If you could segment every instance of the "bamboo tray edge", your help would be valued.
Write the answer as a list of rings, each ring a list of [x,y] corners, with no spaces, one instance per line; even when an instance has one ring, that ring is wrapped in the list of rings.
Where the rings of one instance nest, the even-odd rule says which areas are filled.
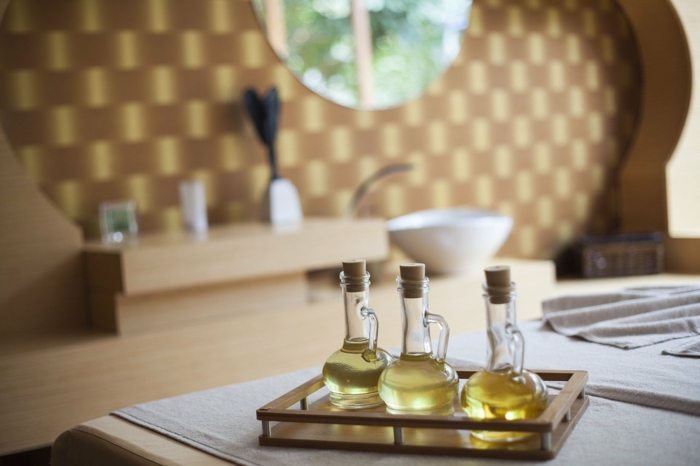
[[[456,413],[450,416],[396,415],[368,410],[348,411],[329,411],[327,396],[309,406],[308,397],[325,386],[320,374],[257,410],[257,419],[262,422],[263,432],[259,437],[259,445],[264,446],[289,447],[392,453],[441,455],[530,460],[547,460],[555,457],[589,405],[585,390],[588,376],[586,371],[535,371],[545,382],[560,381],[567,382],[558,394],[551,396],[546,410],[536,419],[507,421],[501,420],[482,421],[470,419],[460,412],[459,400],[455,400]],[[521,441],[510,443],[483,442],[470,436],[469,429],[488,430],[523,431],[538,434]],[[468,379],[475,371],[455,367],[460,379]],[[301,409],[287,409],[298,403]],[[270,422],[279,422],[273,428]]]

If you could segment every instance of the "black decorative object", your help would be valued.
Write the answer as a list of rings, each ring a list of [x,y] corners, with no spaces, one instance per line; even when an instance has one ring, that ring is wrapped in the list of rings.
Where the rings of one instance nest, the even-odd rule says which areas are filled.
[[[271,170],[271,180],[280,179],[276,157],[275,144],[279,119],[280,105],[277,88],[271,87],[265,96],[261,98],[252,88],[246,90],[243,98],[245,107],[248,112],[261,140],[268,150],[268,158]]]
[[[280,177],[275,147],[275,140],[279,123],[280,103],[277,88],[271,87],[265,96],[259,96],[254,89],[250,88],[246,90],[243,96],[243,102],[261,140],[268,150],[268,159],[270,167],[270,183],[264,195],[261,208],[262,219],[276,225],[299,224],[303,217],[297,191],[293,184],[288,180]]]

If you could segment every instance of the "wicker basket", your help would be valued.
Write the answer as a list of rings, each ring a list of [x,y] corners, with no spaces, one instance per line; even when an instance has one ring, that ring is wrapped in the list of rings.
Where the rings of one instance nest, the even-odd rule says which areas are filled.
[[[581,238],[575,246],[575,256],[578,270],[584,278],[593,278],[656,274],[663,272],[664,251],[663,242],[663,235],[659,233],[645,233],[641,234],[624,234],[600,236],[589,236]]]

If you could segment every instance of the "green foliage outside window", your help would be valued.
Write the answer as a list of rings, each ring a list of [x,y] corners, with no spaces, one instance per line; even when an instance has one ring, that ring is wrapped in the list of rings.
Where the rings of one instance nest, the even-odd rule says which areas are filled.
[[[467,24],[471,0],[365,0],[371,24],[373,56],[374,109],[393,107],[420,95],[425,87],[447,69],[457,53]],[[287,38],[287,56],[282,58],[293,72],[310,88],[321,95],[342,105],[358,107],[359,97],[355,58],[355,47],[351,16],[352,0],[282,0]],[[261,7],[262,0],[254,0],[254,6],[263,25],[264,13]]]

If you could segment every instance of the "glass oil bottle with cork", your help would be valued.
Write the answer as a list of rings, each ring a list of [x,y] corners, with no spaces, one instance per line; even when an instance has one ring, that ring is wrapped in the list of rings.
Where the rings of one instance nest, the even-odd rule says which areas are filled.
[[[377,347],[378,321],[375,311],[368,306],[370,276],[366,269],[366,262],[362,260],[343,261],[343,270],[340,274],[340,278],[345,312],[345,336],[342,348],[331,355],[323,365],[323,380],[330,393],[330,403],[344,409],[362,409],[384,405],[378,393],[378,380],[382,372],[394,359],[388,352]]]
[[[488,342],[486,367],[472,375],[461,392],[461,405],[470,418],[483,420],[490,419],[502,419],[511,420],[537,418],[545,408],[547,401],[547,387],[538,375],[523,369],[524,343],[523,337],[516,324],[515,308],[516,288],[510,277],[510,269],[507,265],[485,268],[486,281],[483,285],[488,324],[487,332]],[[484,441],[509,442],[516,441],[534,434],[526,432],[470,431],[472,435]]]
[[[425,275],[425,264],[408,264],[400,266],[400,275],[397,280],[400,297],[403,338],[400,358],[393,363],[382,373],[379,383],[379,393],[387,408],[387,412],[394,414],[419,414],[446,415],[453,413],[453,401],[458,391],[459,378],[453,368],[445,362],[449,333],[449,326],[443,317],[428,312],[428,279]],[[429,323],[436,323],[440,329],[437,352],[433,355],[429,329]]]

